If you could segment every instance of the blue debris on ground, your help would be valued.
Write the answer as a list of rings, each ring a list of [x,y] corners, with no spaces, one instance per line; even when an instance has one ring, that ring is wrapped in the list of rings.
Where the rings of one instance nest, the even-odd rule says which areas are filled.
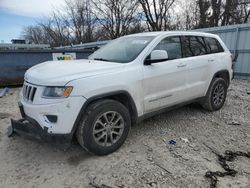
[[[7,87],[5,87],[0,93],[0,98],[4,97],[9,91],[10,89]]]
[[[169,140],[169,142],[167,142],[171,145],[175,145],[177,142],[174,140]]]

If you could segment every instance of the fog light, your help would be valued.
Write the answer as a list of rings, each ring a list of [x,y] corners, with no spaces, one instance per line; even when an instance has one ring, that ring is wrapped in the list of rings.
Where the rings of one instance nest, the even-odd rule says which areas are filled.
[[[55,115],[46,115],[46,119],[47,118],[49,122],[54,123],[58,122],[57,121],[57,116]]]

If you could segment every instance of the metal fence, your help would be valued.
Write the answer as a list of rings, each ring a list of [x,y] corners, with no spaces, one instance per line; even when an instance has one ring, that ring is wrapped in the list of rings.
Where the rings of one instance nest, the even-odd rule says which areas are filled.
[[[233,55],[234,53],[235,59],[235,76],[239,78],[246,79],[250,79],[250,24],[238,24],[240,25],[235,25],[219,27],[208,28],[202,29],[198,29],[197,31],[207,32],[219,35],[220,37],[224,42],[230,50]]]
[[[8,50],[0,51],[0,87],[2,86],[15,85],[22,84],[25,71],[29,68],[37,64],[47,61],[53,60],[53,54],[63,54],[72,53],[75,55],[75,59],[86,59],[92,52],[93,54],[93,50],[75,50],[77,49],[72,50],[68,49],[69,50]]]

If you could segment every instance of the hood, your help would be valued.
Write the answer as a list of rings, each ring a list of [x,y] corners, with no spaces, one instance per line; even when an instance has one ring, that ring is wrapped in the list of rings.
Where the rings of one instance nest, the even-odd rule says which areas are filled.
[[[90,60],[74,60],[70,61],[68,60],[66,61],[50,61],[36,65],[26,71],[25,76],[25,81],[38,85],[55,86],[62,86],[71,81],[76,79],[94,76],[113,72],[119,69],[125,64],[100,61]]]

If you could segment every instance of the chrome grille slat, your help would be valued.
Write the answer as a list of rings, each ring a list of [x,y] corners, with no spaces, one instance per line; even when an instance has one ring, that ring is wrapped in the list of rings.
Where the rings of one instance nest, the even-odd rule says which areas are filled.
[[[31,100],[32,92],[33,94],[34,87],[31,87],[28,99]]]
[[[28,88],[28,85],[26,85],[25,98],[27,98],[28,90],[29,86]]]
[[[26,97],[28,99],[29,99],[30,89],[31,91],[31,86],[28,86]]]
[[[35,94],[37,89],[38,88],[34,87],[33,92],[31,96],[31,101],[35,100],[34,99]]]
[[[24,95],[26,96],[26,94],[28,86],[26,84],[25,87],[25,91]]]
[[[33,102],[37,88],[34,86],[25,82],[23,86],[23,96],[25,100],[29,102]]]

